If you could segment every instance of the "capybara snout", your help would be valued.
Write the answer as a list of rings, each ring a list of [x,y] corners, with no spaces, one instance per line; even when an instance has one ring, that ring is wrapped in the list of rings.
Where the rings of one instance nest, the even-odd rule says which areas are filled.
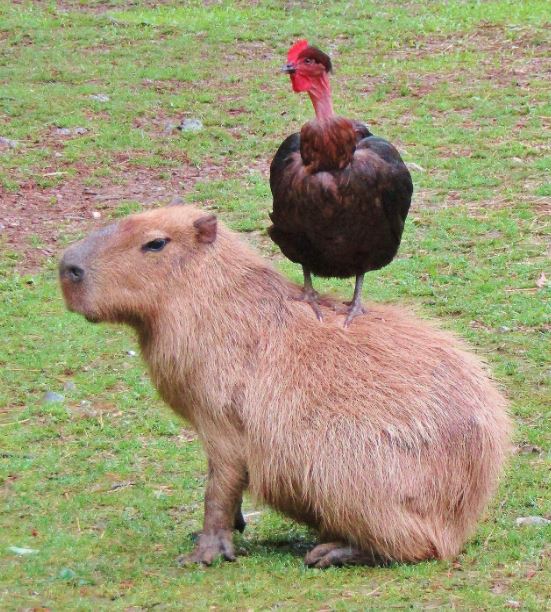
[[[89,320],[94,322],[99,320],[94,308],[92,299],[103,280],[93,273],[102,267],[102,249],[108,249],[109,238],[114,236],[117,230],[117,223],[93,232],[86,238],[68,248],[63,255],[58,268],[62,291],[69,309],[83,314]]]
[[[282,277],[212,215],[188,206],[174,206],[128,217],[68,249],[60,266],[61,283],[68,307],[94,321],[126,322],[135,328],[150,374],[163,399],[196,429],[209,460],[203,532],[195,549],[186,561],[208,563],[218,556],[233,560],[232,529],[243,524],[240,511],[242,493],[247,487],[256,499],[317,530],[322,543],[307,555],[307,564],[322,567],[333,564],[454,557],[459,552],[494,491],[508,451],[509,423],[503,398],[477,359],[453,336],[395,306],[372,305],[345,330],[335,302],[323,303],[323,322],[318,321],[307,304],[294,300],[300,289]]]

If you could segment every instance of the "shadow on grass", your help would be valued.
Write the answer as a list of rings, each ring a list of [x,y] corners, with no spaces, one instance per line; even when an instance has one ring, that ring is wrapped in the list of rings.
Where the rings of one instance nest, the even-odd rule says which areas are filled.
[[[240,549],[244,549],[246,556],[258,555],[262,556],[277,555],[291,555],[297,557],[302,557],[319,542],[314,538],[306,538],[298,536],[284,539],[275,538],[257,539],[248,540],[241,537],[238,545]]]

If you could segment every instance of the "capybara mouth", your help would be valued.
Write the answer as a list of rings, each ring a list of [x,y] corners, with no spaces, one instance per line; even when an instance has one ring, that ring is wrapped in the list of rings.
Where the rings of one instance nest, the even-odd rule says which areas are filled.
[[[67,291],[63,286],[63,292],[67,309],[71,312],[82,315],[88,322],[94,323],[98,323],[102,320],[97,313],[88,311],[85,304],[84,305],[83,300],[76,298],[73,292]]]

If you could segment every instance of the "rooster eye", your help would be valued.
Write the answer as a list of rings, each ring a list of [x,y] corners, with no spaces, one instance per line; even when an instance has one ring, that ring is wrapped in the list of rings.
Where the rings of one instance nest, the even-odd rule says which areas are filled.
[[[146,243],[142,247],[142,251],[146,252],[149,251],[154,252],[158,252],[162,250],[170,240],[169,238],[159,238]]]
[[[314,60],[310,58],[305,58],[304,61],[304,63],[309,64],[314,63]]]

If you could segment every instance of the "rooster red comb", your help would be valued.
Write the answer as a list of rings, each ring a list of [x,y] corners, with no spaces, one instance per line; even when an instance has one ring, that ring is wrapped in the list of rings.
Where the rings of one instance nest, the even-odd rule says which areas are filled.
[[[292,45],[288,52],[287,59],[289,63],[296,63],[297,60],[300,53],[308,47],[308,41],[304,39],[298,41]]]

